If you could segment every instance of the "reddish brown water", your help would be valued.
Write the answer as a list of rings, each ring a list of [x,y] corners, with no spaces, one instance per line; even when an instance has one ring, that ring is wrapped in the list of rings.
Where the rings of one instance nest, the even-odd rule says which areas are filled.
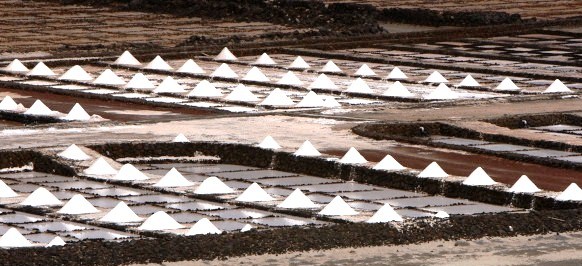
[[[146,120],[159,121],[167,119],[180,119],[180,117],[188,117],[212,114],[212,111],[196,110],[184,108],[168,108],[158,107],[129,103],[118,101],[110,101],[69,96],[41,92],[6,89],[3,88],[2,91],[30,97],[13,97],[17,103],[21,103],[26,107],[30,107],[36,99],[39,99],[52,110],[58,111],[67,114],[75,103],[79,103],[90,115],[96,114],[108,119],[118,121],[139,121]],[[154,114],[150,111],[156,111]],[[121,112],[126,110],[126,113]]]
[[[378,162],[387,154],[391,155],[404,166],[414,169],[422,170],[431,162],[435,161],[448,173],[452,175],[463,176],[467,176],[478,166],[482,167],[495,181],[511,185],[522,175],[526,175],[539,187],[546,190],[555,191],[562,191],[572,182],[582,184],[582,172],[574,170],[550,167],[536,164],[520,162],[487,155],[473,154],[474,153],[461,154],[444,150],[436,150],[429,147],[424,148],[420,147],[400,146],[396,146],[388,150],[363,150],[359,151],[366,159],[372,162]],[[321,152],[338,156],[342,156],[347,151],[341,150],[326,150]]]

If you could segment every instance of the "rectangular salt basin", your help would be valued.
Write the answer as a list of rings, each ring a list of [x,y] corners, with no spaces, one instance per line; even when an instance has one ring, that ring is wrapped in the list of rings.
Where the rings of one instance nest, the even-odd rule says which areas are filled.
[[[266,218],[252,219],[251,222],[254,223],[264,225],[272,227],[282,227],[293,226],[314,225],[312,224],[319,225],[327,224],[324,222],[296,217],[291,218],[289,217],[264,217]]]
[[[267,185],[276,186],[287,186],[308,185],[323,184],[341,182],[340,180],[337,180],[325,178],[309,176],[299,176],[295,177],[286,177],[272,178],[260,179],[252,180],[258,183]]]
[[[376,190],[377,187],[372,186],[353,182],[343,182],[345,183],[326,184],[316,185],[298,186],[298,188],[304,191],[323,192],[333,192],[356,191],[363,191]]]
[[[194,202],[180,203],[169,204],[165,205],[165,207],[179,210],[188,211],[214,210],[217,210],[229,208],[228,205],[224,204],[217,203],[204,201],[198,201]]]
[[[192,224],[204,218],[211,220],[214,218],[208,216],[196,213],[186,212],[179,212],[181,213],[176,213],[168,214],[178,222],[184,224]]]
[[[486,145],[476,145],[475,147],[482,149],[491,151],[506,152],[512,152],[526,150],[533,150],[537,149],[535,148],[524,146],[509,144],[488,144]]]
[[[49,231],[54,232],[68,232],[73,231],[84,230],[88,227],[81,224],[66,222],[53,221],[51,222],[41,222],[29,224],[22,224],[21,227],[26,228],[32,230],[37,230],[40,232],[45,232]]]
[[[409,197],[419,197],[423,195],[421,194],[401,190],[387,189],[380,190],[367,191],[355,192],[344,192],[339,194],[340,196],[352,199],[367,200],[378,200],[398,198]]]
[[[125,197],[122,199],[125,201],[130,201],[138,203],[169,203],[188,202],[193,200],[191,199],[186,197],[182,197],[169,195],[141,195],[137,196],[133,196]]]
[[[76,189],[76,190],[81,189],[88,189],[86,188],[95,189],[108,188],[112,186],[110,185],[104,184],[96,182],[86,181],[73,181],[71,182],[59,182],[47,183],[46,186],[56,187],[57,188],[65,190]]]
[[[538,149],[540,150],[522,151],[518,151],[513,153],[532,156],[541,157],[564,157],[569,156],[580,155],[579,153],[569,152],[556,150],[542,149]]]
[[[471,204],[471,202],[467,200],[459,199],[448,198],[440,196],[430,196],[426,197],[406,198],[397,199],[378,200],[379,203],[387,203],[392,206],[405,207],[417,207],[438,206],[442,206],[462,204]]]
[[[504,212],[513,211],[517,210],[509,207],[500,206],[478,203],[479,204],[465,205],[446,206],[438,207],[431,207],[423,208],[421,209],[431,211],[433,212],[444,211],[450,214],[456,214],[469,215],[483,213],[489,213]]]
[[[490,144],[490,142],[478,140],[469,139],[457,138],[451,138],[447,139],[441,139],[433,140],[433,142],[446,144],[457,145],[466,146],[470,146],[481,145]]]
[[[242,171],[255,170],[259,170],[259,168],[253,167],[244,166],[236,165],[223,164],[211,165],[201,165],[191,164],[191,167],[183,167],[177,168],[177,170],[187,172],[201,174],[212,173],[227,172]]]
[[[251,219],[261,218],[269,216],[275,216],[275,214],[270,212],[253,209],[242,208],[240,209],[230,209],[213,211],[209,211],[201,212],[207,215],[219,217],[223,219],[244,219],[253,218]]]
[[[559,125],[554,125],[538,127],[534,127],[534,129],[550,131],[554,131],[558,132],[563,131],[575,131],[582,130],[582,127],[578,126],[569,125],[561,124],[557,124]]]
[[[0,223],[7,223],[9,224],[14,223],[18,224],[19,223],[32,223],[42,221],[46,220],[45,219],[44,217],[28,214],[21,213],[17,212],[18,213],[6,214],[0,215]]]
[[[122,232],[117,231],[102,229],[104,230],[88,230],[77,232],[71,232],[66,235],[72,237],[82,240],[89,239],[95,239],[110,240],[130,238],[135,238],[139,236],[135,235],[129,234]]]
[[[249,170],[251,171],[234,172],[216,173],[215,175],[220,178],[233,179],[237,179],[250,180],[263,178],[268,177],[280,177],[295,176],[299,175],[294,173],[290,173],[274,170]]]
[[[140,191],[121,188],[114,187],[116,188],[96,189],[91,189],[83,190],[83,192],[100,196],[134,196],[141,195]]]
[[[431,213],[425,212],[420,211],[411,209],[397,209],[396,212],[403,217],[414,218],[428,217],[433,215]]]

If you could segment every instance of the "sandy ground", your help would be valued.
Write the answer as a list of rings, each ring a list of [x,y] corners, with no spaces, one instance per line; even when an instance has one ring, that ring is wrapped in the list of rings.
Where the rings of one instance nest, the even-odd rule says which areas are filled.
[[[582,261],[582,233],[567,233],[558,235],[553,234],[545,235],[523,236],[504,238],[486,238],[474,240],[444,241],[437,241],[414,245],[348,248],[302,252],[291,252],[286,254],[276,255],[271,254],[229,258],[225,260],[168,262],[161,264],[146,264],[150,266],[157,265],[173,266],[184,265],[312,265],[580,265]]]

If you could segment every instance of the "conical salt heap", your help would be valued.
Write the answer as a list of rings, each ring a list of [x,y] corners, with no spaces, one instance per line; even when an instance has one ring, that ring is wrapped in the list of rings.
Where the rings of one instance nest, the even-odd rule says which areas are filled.
[[[399,97],[412,97],[415,95],[414,94],[410,92],[407,88],[398,81],[397,81],[392,84],[389,87],[383,94],[384,96]]]
[[[387,79],[394,80],[404,80],[408,79],[408,78],[405,73],[400,70],[400,68],[396,67],[394,67],[394,68],[389,74],[387,77]]]
[[[188,97],[220,97],[222,96],[222,92],[218,89],[211,83],[207,80],[202,80],[197,84],[193,90],[188,93]]]
[[[10,187],[1,180],[0,181],[0,198],[6,198],[15,197],[19,195],[13,191]]]
[[[181,93],[185,92],[185,90],[183,86],[170,76],[168,76],[152,91],[155,93]]]
[[[287,197],[284,201],[280,203],[277,207],[282,208],[293,208],[302,209],[317,208],[318,206],[311,201],[301,190],[297,188],[290,194]]]
[[[424,82],[429,83],[448,83],[448,80],[441,75],[438,71],[433,71],[425,80]]]
[[[503,81],[499,83],[495,90],[506,91],[517,91],[521,89],[511,80],[512,79],[506,77]]]
[[[320,215],[335,216],[339,216],[356,215],[359,213],[356,211],[343,200],[340,196],[336,196],[333,200],[326,205],[319,213]]]
[[[554,79],[556,80],[543,92],[546,93],[555,93],[568,92],[572,92],[571,90],[558,79]]]
[[[76,194],[58,211],[57,210],[58,213],[76,215],[81,214],[85,214],[96,213],[100,211],[97,209],[88,201],[81,195],[80,194]]]
[[[297,56],[294,60],[289,66],[288,68],[291,69],[297,69],[302,70],[311,68],[310,67],[310,66],[301,56]]]
[[[53,238],[45,247],[59,246],[63,246],[67,244],[66,243],[61,237],[57,236]]]
[[[510,192],[519,193],[535,193],[541,191],[526,175],[522,175],[514,184],[509,190]]]
[[[173,168],[169,171],[155,184],[152,186],[159,187],[182,187],[191,186],[195,184],[186,179],[177,169]]]
[[[0,110],[9,111],[14,111],[18,109],[18,104],[14,101],[12,97],[6,95],[0,103]]]
[[[172,70],[173,68],[165,61],[158,55],[152,60],[152,61],[145,66],[146,69],[161,70]]]
[[[144,219],[135,214],[131,208],[127,206],[125,202],[121,201],[112,209],[98,221],[104,222],[115,223],[127,223],[140,222],[144,220]]]
[[[191,227],[186,234],[188,236],[197,235],[216,234],[220,234],[223,232],[217,228],[208,218],[202,218]]]
[[[424,97],[425,99],[436,100],[445,100],[456,99],[459,97],[457,93],[451,90],[448,86],[443,83],[441,83],[432,92]]]
[[[340,163],[349,164],[363,164],[369,162],[353,147],[351,147],[346,153],[339,161]]]
[[[36,115],[49,116],[54,114],[54,112],[50,109],[40,100],[36,100],[31,107],[24,112],[24,114],[32,115]]]
[[[359,78],[355,79],[357,80],[352,81],[347,90],[345,91],[348,92],[363,93],[367,93],[369,94],[374,92],[371,89],[363,79]]]
[[[306,140],[294,153],[294,155],[299,156],[321,156],[321,154],[312,144],[309,140]]]
[[[45,247],[59,246],[63,246],[67,244],[66,243],[61,237],[57,236],[53,238]]]
[[[34,206],[40,206],[59,205],[63,203],[49,191],[45,188],[41,187],[39,187],[32,193],[23,201],[19,204],[21,205]]]
[[[82,81],[89,81],[93,80],[93,77],[88,73],[80,66],[79,65],[75,65],[58,78],[60,80]]]
[[[16,228],[12,227],[11,228],[7,230],[5,234],[0,237],[0,247],[5,248],[26,247],[30,247],[34,245],[22,235]]]
[[[29,71],[29,70],[20,60],[16,59],[15,59],[3,69],[6,71],[8,71],[14,73],[25,73]]]
[[[155,86],[144,74],[140,73],[136,73],[131,79],[124,87],[124,88],[129,89],[131,89],[152,90],[156,88]]]
[[[450,217],[448,213],[444,211],[439,211],[433,216],[437,218],[445,219]]]
[[[243,80],[250,81],[265,82],[269,82],[270,80],[269,78],[265,76],[263,72],[258,68],[256,67],[252,67],[247,73],[243,79]]]
[[[124,80],[115,74],[112,70],[108,69],[105,69],[93,82],[94,84],[105,85],[124,85],[126,84]]]
[[[407,168],[403,166],[390,155],[386,155],[382,160],[373,167],[373,169],[380,170],[397,171],[404,170]]]
[[[234,192],[234,190],[225,184],[219,179],[215,176],[213,176],[206,178],[198,187],[194,192],[196,194],[229,194]]]
[[[556,197],[556,200],[565,201],[582,201],[582,189],[575,183],[571,183],[567,188]]]
[[[278,64],[266,53],[264,53],[260,55],[254,63],[256,65],[274,65]]]
[[[82,161],[91,159],[92,158],[88,155],[76,145],[72,144],[66,149],[60,153],[57,154],[58,156],[66,159]]]
[[[183,134],[181,133],[177,135],[172,141],[173,142],[183,143],[187,143],[190,142],[187,137]]]
[[[79,103],[75,103],[75,104],[65,117],[63,118],[64,120],[73,121],[87,121],[91,119],[91,117],[84,109]]]
[[[368,77],[369,76],[374,76],[378,75],[366,64],[363,64],[355,73],[356,76],[364,76]]]
[[[205,72],[196,62],[191,59],[189,59],[176,71],[180,73],[200,74],[204,74]]]
[[[319,75],[309,86],[310,89],[338,89],[337,85],[335,85],[333,81],[326,75],[322,73],[322,74]]]
[[[114,175],[118,173],[118,171],[111,166],[103,157],[99,158],[93,162],[91,166],[83,171],[86,174],[90,175],[101,176]]]
[[[289,71],[281,77],[277,83],[278,84],[283,85],[287,85],[298,86],[303,85],[303,82],[291,71]]]
[[[139,230],[155,231],[156,230],[172,230],[184,228],[184,226],[179,223],[173,218],[164,211],[158,211],[146,219],[141,226],[138,227]]]
[[[325,107],[325,103],[323,99],[323,98],[318,95],[313,91],[309,91],[303,98],[296,106],[297,107],[308,107],[306,108],[315,107]]]
[[[429,177],[436,178],[444,178],[450,176],[435,162],[431,162],[420,174],[419,172],[418,177],[425,178]]]
[[[336,108],[341,107],[341,104],[332,96],[328,96],[330,97],[325,98],[324,103],[324,107],[331,108]]]
[[[366,221],[368,223],[383,223],[395,221],[398,222],[402,222],[403,218],[387,203],[385,203],[371,218]]]
[[[211,77],[234,78],[238,78],[239,76],[230,68],[228,64],[224,63],[222,63],[219,67],[214,70],[214,71],[211,75]]]
[[[117,180],[131,181],[142,180],[146,180],[150,178],[145,175],[139,169],[135,168],[132,164],[126,163],[128,164],[124,164],[118,172],[112,179]]]
[[[241,232],[247,232],[253,229],[253,228],[250,224],[246,224],[240,231]]]
[[[497,182],[494,181],[481,167],[477,167],[463,182],[463,184],[471,186],[487,186],[496,184]]]
[[[272,150],[280,149],[281,147],[275,140],[275,139],[270,136],[266,136],[258,145],[258,147],[265,149],[274,149]]]
[[[269,95],[258,105],[273,106],[292,106],[295,104],[283,91],[278,88],[275,88],[274,90],[269,93]]]
[[[461,87],[479,87],[481,86],[469,73],[459,84],[458,86]]]
[[[252,183],[244,192],[235,199],[236,201],[249,202],[261,202],[272,201],[275,199],[271,196],[256,183]]]
[[[29,71],[26,75],[31,76],[55,76],[56,74],[47,66],[42,62],[38,62],[33,69]]]
[[[321,70],[321,72],[328,73],[342,73],[343,71],[331,60],[329,60],[324,66]]]
[[[235,56],[230,51],[227,47],[224,47],[221,51],[214,59],[214,60],[219,61],[233,61],[237,60],[237,57]]]
[[[114,64],[123,65],[136,66],[140,66],[141,64],[130,52],[126,50],[115,60],[117,61],[114,61]]]
[[[257,96],[252,93],[244,84],[238,84],[226,97],[225,99],[231,101],[251,102],[255,102],[259,100]]]

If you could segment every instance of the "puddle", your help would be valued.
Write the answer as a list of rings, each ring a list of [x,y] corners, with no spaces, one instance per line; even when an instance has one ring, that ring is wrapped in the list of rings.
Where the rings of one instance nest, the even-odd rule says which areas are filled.
[[[253,219],[266,217],[267,216],[271,216],[275,214],[263,211],[251,209],[229,209],[227,210],[220,210],[216,211],[202,212],[208,215],[217,216],[224,219],[240,219],[253,218]]]

